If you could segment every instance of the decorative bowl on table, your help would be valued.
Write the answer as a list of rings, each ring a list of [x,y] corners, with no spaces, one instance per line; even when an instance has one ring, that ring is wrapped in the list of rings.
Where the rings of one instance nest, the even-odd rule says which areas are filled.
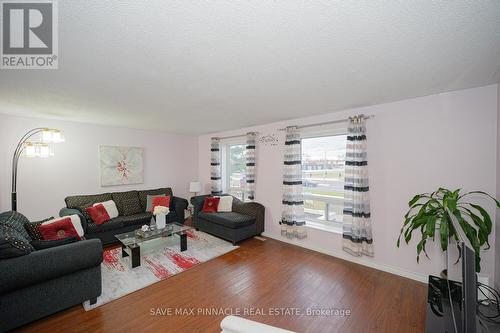
[[[154,236],[162,232],[161,231],[161,230],[156,229],[152,230],[153,229],[148,229],[147,231],[140,229],[136,229],[135,232],[136,236],[143,238],[148,238],[152,236]]]

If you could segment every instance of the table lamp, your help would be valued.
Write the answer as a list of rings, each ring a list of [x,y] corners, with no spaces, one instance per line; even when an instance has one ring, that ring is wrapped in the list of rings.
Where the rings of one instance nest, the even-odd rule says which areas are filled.
[[[189,191],[190,192],[194,193],[195,195],[196,196],[198,192],[201,192],[201,182],[196,181],[194,182],[190,182]]]

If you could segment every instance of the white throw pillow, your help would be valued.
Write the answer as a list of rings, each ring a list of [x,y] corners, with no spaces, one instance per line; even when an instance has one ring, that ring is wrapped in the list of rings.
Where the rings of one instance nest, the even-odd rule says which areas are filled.
[[[62,220],[69,217],[73,226],[77,232],[80,237],[82,237],[84,236],[84,232],[81,223],[80,218],[79,216],[75,214],[75,215],[66,216],[58,218],[53,219],[42,223],[42,225],[46,225],[51,224],[58,221]]]
[[[119,214],[115,203],[113,200],[111,200],[107,201],[93,204],[94,207],[95,206],[101,204],[103,205],[107,212],[111,220],[112,219],[118,217]]]
[[[232,196],[221,196],[220,199],[218,206],[217,212],[232,212],[232,208],[233,198]]]

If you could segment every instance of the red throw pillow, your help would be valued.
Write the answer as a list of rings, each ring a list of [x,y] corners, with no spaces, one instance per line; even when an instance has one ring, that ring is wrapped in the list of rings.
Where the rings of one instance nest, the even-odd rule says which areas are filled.
[[[99,204],[94,206],[86,208],[87,213],[89,214],[91,218],[94,223],[99,225],[104,223],[105,222],[110,220],[110,217],[104,205],[103,204]]]
[[[156,196],[152,198],[152,211],[154,211],[154,208],[157,206],[163,206],[169,208],[170,206],[170,196]]]
[[[218,209],[218,206],[220,199],[219,197],[208,197],[204,199],[204,202],[202,211],[208,213],[216,213]]]
[[[54,240],[61,239],[69,237],[75,237],[79,240],[81,239],[71,221],[71,217],[68,217],[46,225],[43,224],[39,226],[39,230],[42,235],[44,240]]]

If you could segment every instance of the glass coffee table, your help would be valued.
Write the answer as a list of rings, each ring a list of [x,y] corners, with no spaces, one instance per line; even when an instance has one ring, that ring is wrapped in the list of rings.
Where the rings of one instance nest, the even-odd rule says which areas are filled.
[[[187,236],[186,231],[191,230],[192,227],[177,223],[169,223],[165,228],[153,230],[146,232],[139,231],[140,229],[133,231],[116,235],[114,236],[121,242],[122,248],[122,257],[131,256],[132,262],[132,269],[141,265],[141,247],[153,241],[165,238],[165,240],[170,239],[176,235],[178,235],[180,239],[180,251],[187,251]]]

